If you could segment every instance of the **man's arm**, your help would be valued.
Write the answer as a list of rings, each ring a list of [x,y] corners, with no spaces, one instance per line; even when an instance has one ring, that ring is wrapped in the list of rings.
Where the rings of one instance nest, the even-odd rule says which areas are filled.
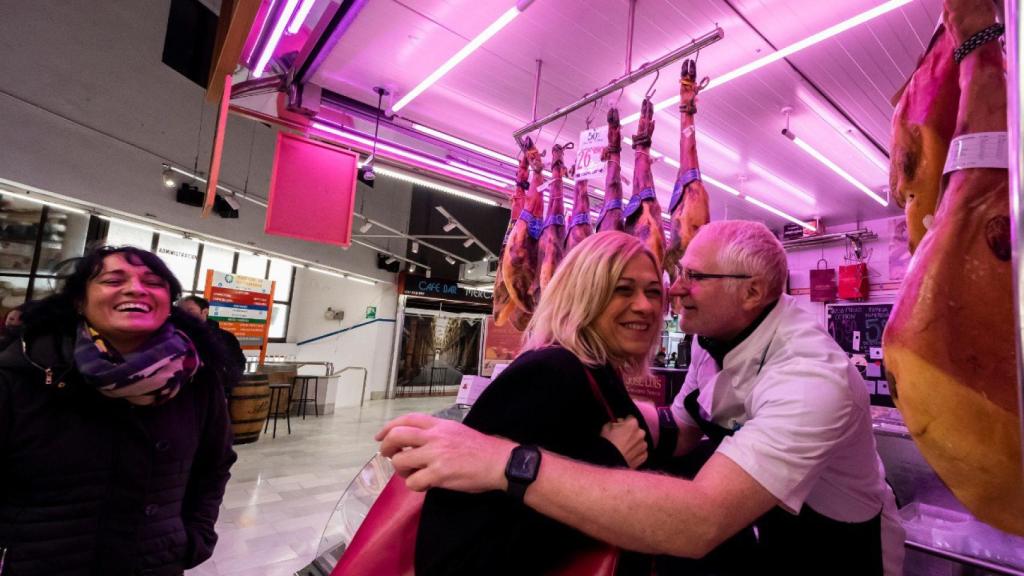
[[[525,502],[537,511],[576,528],[594,537],[631,550],[691,557],[702,557],[727,538],[751,523],[778,503],[775,497],[726,457],[715,454],[693,482],[663,475],[621,470],[611,470],[574,461],[549,452],[544,452],[537,480],[527,489]],[[485,435],[454,422],[436,419],[422,414],[410,414],[392,421],[377,435],[383,455],[391,457],[398,473],[405,477],[408,486],[415,491],[438,487],[467,492],[504,491],[507,487],[503,469],[515,442]]]
[[[673,456],[677,457],[687,454],[695,448],[703,437],[703,433],[697,428],[675,420],[670,410],[668,415],[673,418],[677,427],[677,439]],[[636,404],[644,418],[651,433],[653,443],[655,447],[660,446],[661,437],[661,423],[659,419],[658,409],[652,402],[641,401]]]

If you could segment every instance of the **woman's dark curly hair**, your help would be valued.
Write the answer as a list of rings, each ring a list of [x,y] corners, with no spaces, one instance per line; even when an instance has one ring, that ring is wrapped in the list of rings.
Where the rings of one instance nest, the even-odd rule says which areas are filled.
[[[20,334],[29,339],[35,334],[48,331],[74,335],[81,319],[80,310],[85,300],[88,283],[102,271],[104,259],[112,255],[119,254],[132,265],[144,265],[167,283],[171,304],[181,297],[182,285],[161,259],[152,252],[131,246],[98,246],[89,249],[82,257],[64,261],[57,265],[59,286],[57,293],[38,301],[27,303],[24,307]],[[222,341],[204,323],[172,305],[170,320],[191,338],[206,366],[214,365],[214,372],[223,372],[215,367],[225,363],[219,360],[226,357]],[[8,343],[0,342],[0,350]],[[222,384],[229,385],[222,378]]]

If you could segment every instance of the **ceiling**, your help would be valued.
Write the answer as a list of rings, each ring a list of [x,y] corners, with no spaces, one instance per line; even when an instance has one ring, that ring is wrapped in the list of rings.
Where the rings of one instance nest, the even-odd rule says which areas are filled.
[[[782,107],[793,107],[790,129],[871,189],[885,197],[891,99],[914,68],[941,14],[941,0],[914,0],[904,6],[701,94],[696,118],[701,169],[706,174],[800,219],[821,218],[827,226],[898,215],[895,204],[883,207],[797,147],[780,133],[786,122]],[[542,61],[537,114],[542,117],[625,74],[629,0],[535,0],[522,14],[401,111],[401,116],[514,157],[517,151],[511,134],[531,121],[538,60]],[[400,98],[511,6],[513,0],[369,0],[313,73],[312,82],[339,94],[376,106],[375,86],[385,86]],[[634,69],[720,26],[725,38],[699,53],[698,75],[714,78],[881,4],[884,0],[637,0],[632,62]],[[741,218],[761,220],[778,229],[785,221],[713,186],[708,186],[714,219]],[[539,147],[577,139],[594,107],[588,106],[541,129]],[[678,159],[679,123],[677,107],[671,106],[656,114],[654,149]],[[636,113],[654,75],[604,99],[594,113],[595,125],[602,124],[608,107],[617,98],[622,117]],[[666,67],[653,85],[655,103],[678,93],[678,63]],[[661,161],[653,168],[663,206],[667,203],[677,169]],[[316,15],[324,14],[329,0],[319,0],[306,27],[315,41]],[[625,175],[632,173],[632,150],[623,150]],[[624,127],[623,135],[633,135],[635,123]],[[873,162],[860,149],[873,149]]]

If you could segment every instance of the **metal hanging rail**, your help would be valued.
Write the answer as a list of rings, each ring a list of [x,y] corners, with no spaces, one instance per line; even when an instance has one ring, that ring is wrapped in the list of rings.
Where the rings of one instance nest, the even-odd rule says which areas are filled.
[[[513,136],[522,148],[524,136],[587,105],[592,103],[609,94],[632,84],[644,77],[680,59],[697,52],[724,38],[724,31],[718,26],[711,32],[651,62],[646,63],[636,70],[625,75],[579,100],[525,126],[514,132]]]

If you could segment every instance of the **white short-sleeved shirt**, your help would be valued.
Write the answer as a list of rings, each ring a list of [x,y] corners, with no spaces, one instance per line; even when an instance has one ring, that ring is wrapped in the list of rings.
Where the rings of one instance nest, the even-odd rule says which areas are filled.
[[[783,295],[773,310],[751,334],[725,356],[721,371],[713,358],[694,340],[688,377],[671,408],[678,422],[697,427],[683,406],[685,396],[699,388],[698,402],[705,418],[735,433],[724,439],[716,451],[733,461],[778,499],[783,507],[796,515],[805,504],[829,518],[846,522],[864,522],[883,511],[883,551],[886,574],[901,574],[904,532],[899,524],[893,494],[885,481],[872,430],[868,392],[855,366],[811,314],[801,308],[791,296]]]

